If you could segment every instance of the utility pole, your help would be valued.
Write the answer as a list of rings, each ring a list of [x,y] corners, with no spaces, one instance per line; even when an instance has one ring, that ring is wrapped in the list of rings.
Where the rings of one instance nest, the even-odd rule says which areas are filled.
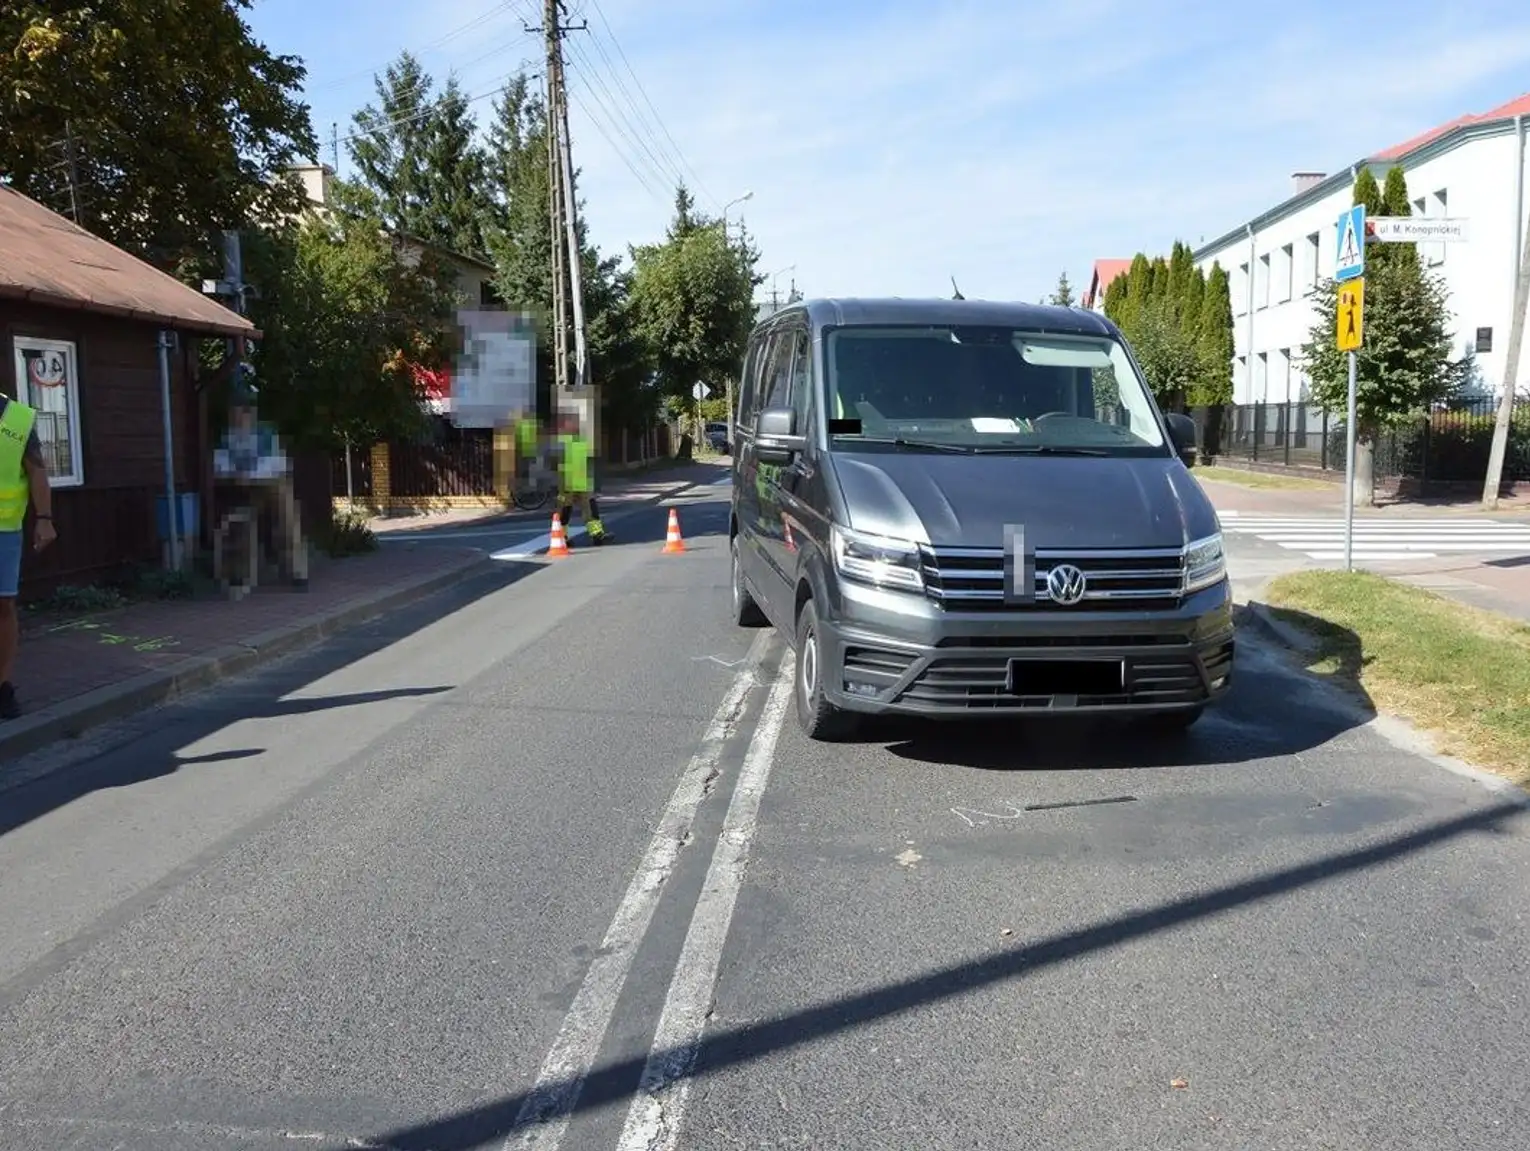
[[[1500,487],[1515,404],[1518,369],[1525,337],[1526,313],[1530,306],[1530,226],[1526,226],[1519,267],[1504,366],[1503,392],[1491,446],[1482,499],[1484,508],[1491,511],[1497,509]]]
[[[338,128],[338,122],[332,122],[331,129],[331,139],[330,143],[331,151],[332,167],[336,176],[340,175],[340,158]]]
[[[550,221],[553,259],[555,328],[557,332],[554,369],[559,390],[588,385],[586,332],[583,300],[580,249],[578,234],[562,40],[568,31],[586,29],[587,24],[572,25],[562,22],[566,12],[565,0],[544,0],[543,23],[547,60],[547,116],[549,147]],[[573,363],[569,363],[569,334],[573,334]]]

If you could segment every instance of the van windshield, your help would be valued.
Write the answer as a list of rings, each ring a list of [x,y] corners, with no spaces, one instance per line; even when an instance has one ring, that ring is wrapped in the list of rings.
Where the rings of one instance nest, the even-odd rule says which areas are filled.
[[[832,440],[846,444],[895,444],[906,450],[1069,451],[1109,455],[1162,454],[1166,443],[1146,386],[1121,345],[1110,337],[1062,335],[1001,327],[909,327],[849,326],[832,329],[826,341],[828,413]]]

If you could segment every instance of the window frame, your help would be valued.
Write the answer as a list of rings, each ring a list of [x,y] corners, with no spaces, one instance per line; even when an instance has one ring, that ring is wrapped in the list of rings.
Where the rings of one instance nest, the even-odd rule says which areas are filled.
[[[58,352],[65,357],[65,389],[67,400],[67,423],[73,468],[68,474],[49,474],[50,489],[82,488],[85,484],[84,449],[81,423],[78,342],[16,334],[12,338],[12,351],[15,376],[16,400],[38,411],[39,416],[46,414],[33,397],[27,371],[27,352],[43,353]],[[40,442],[46,443],[39,430],[38,437]],[[49,453],[44,446],[45,463]]]

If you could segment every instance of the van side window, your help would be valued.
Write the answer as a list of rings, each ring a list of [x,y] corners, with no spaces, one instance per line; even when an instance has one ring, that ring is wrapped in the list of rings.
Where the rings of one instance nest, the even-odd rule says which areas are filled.
[[[773,334],[762,380],[766,397],[760,408],[779,408],[792,406],[791,373],[794,347],[793,330],[783,328]]]
[[[751,342],[743,362],[736,399],[737,408],[733,415],[735,427],[753,429],[759,391],[757,383],[757,369],[765,343],[762,337]]]
[[[793,349],[792,366],[790,372],[789,403],[796,410],[798,433],[805,434],[812,408],[811,399],[811,345],[807,332],[801,329],[794,329],[789,336]]]

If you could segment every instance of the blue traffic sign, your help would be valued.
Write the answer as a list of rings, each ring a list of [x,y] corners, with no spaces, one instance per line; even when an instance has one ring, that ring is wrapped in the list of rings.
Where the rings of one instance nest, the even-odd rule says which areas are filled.
[[[1334,280],[1341,283],[1364,276],[1365,267],[1365,206],[1359,203],[1340,215],[1337,226],[1337,242]]]

